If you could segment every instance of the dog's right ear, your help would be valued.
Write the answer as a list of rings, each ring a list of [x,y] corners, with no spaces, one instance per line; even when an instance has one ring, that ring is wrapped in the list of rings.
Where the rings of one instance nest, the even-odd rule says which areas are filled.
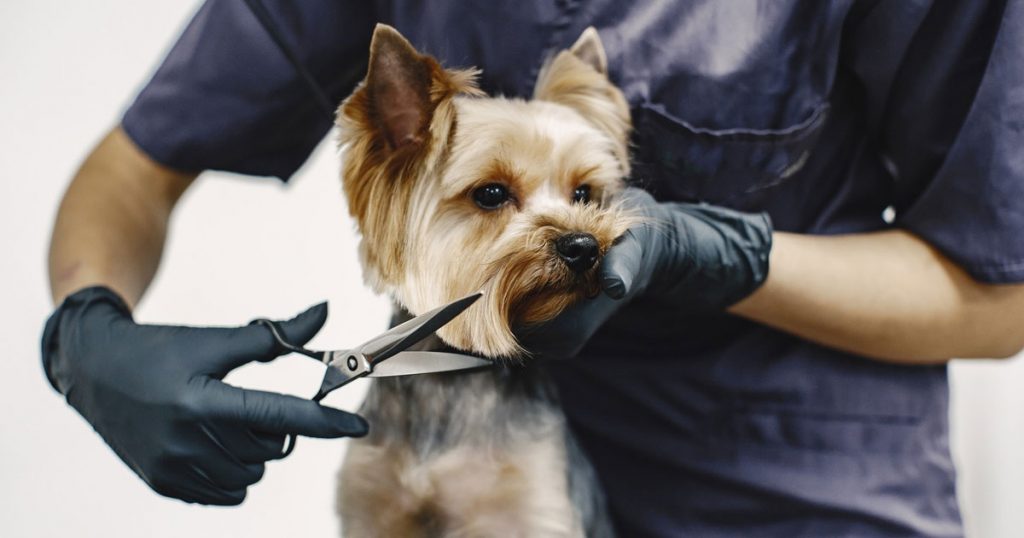
[[[372,36],[366,86],[370,116],[376,127],[384,136],[391,149],[395,150],[411,145],[418,145],[424,143],[429,125],[429,117],[433,108],[430,95],[434,71],[440,70],[434,60],[419,53],[395,28],[378,23]]]
[[[420,53],[394,28],[378,23],[371,40],[368,70],[365,80],[339,107],[336,118],[340,147],[344,148],[343,169],[343,185],[349,207],[363,237],[360,248],[368,280],[378,292],[402,280],[405,271],[405,241],[407,212],[418,175],[435,165],[444,153],[444,145],[455,123],[456,108],[453,97],[458,94],[480,95],[475,83],[476,70],[445,70],[434,58]]]
[[[439,114],[439,109],[456,94],[480,95],[475,83],[477,70],[446,70],[433,57],[420,53],[393,27],[378,23],[372,36],[367,76],[358,90],[343,103],[338,112],[337,122],[343,129],[343,137],[357,137],[363,141],[374,140],[375,151],[381,151],[380,157],[385,157],[400,150],[427,146],[432,134],[443,136],[444,124],[452,119],[450,109]]]

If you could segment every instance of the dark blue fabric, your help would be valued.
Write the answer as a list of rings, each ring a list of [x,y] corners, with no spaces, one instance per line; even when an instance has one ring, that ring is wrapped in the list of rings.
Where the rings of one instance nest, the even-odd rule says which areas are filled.
[[[900,225],[925,238],[983,282],[1024,282],[1024,98],[1024,2],[741,1],[685,0],[680,1],[394,2],[269,2],[281,25],[331,96],[340,100],[361,76],[373,20],[392,23],[418,46],[452,66],[481,66],[485,90],[528,97],[543,58],[570,44],[587,25],[596,25],[607,48],[611,77],[626,92],[635,123],[634,180],[663,200],[702,200],[743,210],[767,210],[778,230],[815,234],[859,233]],[[905,367],[883,364],[824,348],[730,316],[688,317],[637,302],[615,317],[578,359],[552,365],[570,420],[603,479],[622,536],[957,536],[962,534],[948,441],[948,391],[945,367]],[[206,4],[123,119],[128,134],[156,159],[176,168],[228,170],[288,178],[329,128],[287,63],[239,2],[223,1]],[[893,224],[881,217],[887,207],[895,212]]]
[[[287,179],[297,170],[331,127],[331,123],[268,34],[242,0],[213,0],[203,5],[122,119],[124,130],[150,157],[168,166],[185,171],[220,170]],[[356,0],[305,0],[301,2],[264,2],[276,24],[328,96],[339,103],[365,74],[368,47],[375,20],[373,3]]]

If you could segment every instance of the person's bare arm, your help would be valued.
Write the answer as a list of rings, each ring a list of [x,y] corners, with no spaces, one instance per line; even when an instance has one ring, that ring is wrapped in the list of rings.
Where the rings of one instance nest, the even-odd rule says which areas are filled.
[[[946,257],[913,234],[900,230],[842,236],[812,236],[775,233],[768,276],[763,286],[730,309],[734,313],[819,343],[886,361],[911,364],[944,363],[951,357],[974,358],[1001,358],[1016,355],[1024,346],[1024,285],[994,285],[977,282]]]
[[[195,174],[174,171],[155,162],[143,153],[118,126],[110,132],[88,156],[74,177],[62,200],[52,235],[49,254],[49,273],[51,293],[56,304],[76,290],[93,285],[104,285],[112,289],[133,306],[139,301],[152,279],[159,265],[171,212],[180,197],[195,178]]]

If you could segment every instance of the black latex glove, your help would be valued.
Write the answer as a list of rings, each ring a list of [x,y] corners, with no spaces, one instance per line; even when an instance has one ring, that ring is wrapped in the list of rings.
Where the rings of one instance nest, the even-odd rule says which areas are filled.
[[[234,505],[243,502],[247,487],[261,479],[266,461],[281,457],[285,434],[330,438],[365,435],[368,426],[360,417],[293,396],[236,388],[220,381],[233,369],[252,361],[269,361],[277,355],[276,345],[266,327],[255,325],[237,328],[200,328],[136,324],[122,299],[106,287],[92,287],[69,296],[47,321],[42,340],[43,364],[50,382],[94,428],[129,467],[159,494],[187,501],[207,504]],[[281,325],[289,340],[301,345],[311,339],[326,321],[327,304],[319,304]]]
[[[769,255],[772,242],[772,226],[767,214],[750,214],[705,204],[679,203],[660,203],[642,189],[628,188],[621,197],[624,209],[642,218],[642,222],[631,227],[607,253],[599,269],[603,292],[594,298],[581,301],[550,322],[524,330],[522,340],[527,349],[540,356],[560,358],[575,356],[601,325],[629,300],[640,296],[667,304],[681,312],[718,312],[746,297],[760,286],[767,276]]]

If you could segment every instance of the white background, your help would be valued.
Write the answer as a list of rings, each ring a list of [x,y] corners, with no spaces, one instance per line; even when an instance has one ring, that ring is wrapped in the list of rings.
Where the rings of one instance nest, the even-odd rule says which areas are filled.
[[[329,536],[338,532],[333,510],[333,480],[346,443],[303,438],[291,458],[269,464],[267,474],[238,508],[207,508],[162,498],[147,489],[47,384],[39,367],[38,337],[50,306],[45,275],[47,240],[60,196],[83,156],[113,124],[197,6],[194,0],[131,1],[6,0],[0,3],[0,344],[0,536],[13,537]],[[238,325],[260,316],[287,317],[320,300],[329,300],[332,310],[326,326],[312,344],[340,347],[360,341],[385,327],[388,303],[365,290],[354,261],[356,239],[340,193],[337,159],[329,138],[286,189],[274,180],[205,174],[185,197],[176,214],[162,270],[136,317],[143,322]],[[961,473],[961,499],[972,537],[1024,537],[1024,365],[1019,361],[957,363],[954,368],[954,446]],[[246,366],[228,378],[235,383],[307,396],[319,381],[319,369],[306,358],[291,356],[269,365]],[[366,388],[362,384],[331,395],[327,403],[353,411]],[[284,257],[267,245],[283,246]]]

